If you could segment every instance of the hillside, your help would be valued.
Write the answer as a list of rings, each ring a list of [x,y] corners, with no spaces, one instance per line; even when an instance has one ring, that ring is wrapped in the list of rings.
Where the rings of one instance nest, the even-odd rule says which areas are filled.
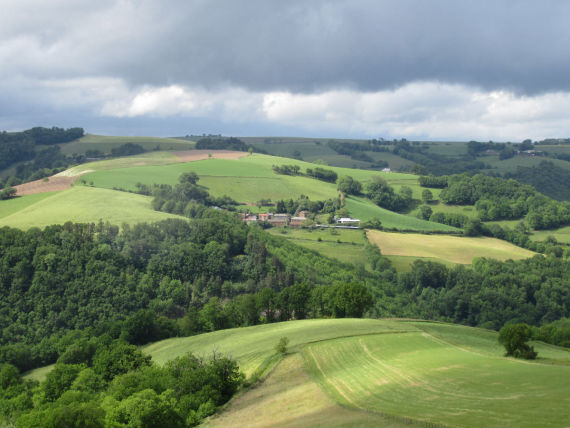
[[[523,362],[503,357],[494,332],[445,324],[435,324],[412,321],[364,320],[347,319],[298,321],[216,332],[188,338],[169,339],[144,348],[159,364],[188,352],[205,356],[213,350],[233,356],[248,377],[259,370],[263,373],[277,362],[273,347],[282,336],[290,338],[290,356],[285,358],[261,385],[234,399],[222,413],[208,421],[208,426],[230,426],[238,421],[247,421],[249,426],[267,426],[277,421],[286,426],[306,420],[317,426],[350,426],[357,423],[387,422],[397,427],[415,420],[454,426],[503,426],[507,424],[515,426],[535,426],[538,420],[542,426],[560,426],[566,419],[566,405],[560,398],[570,394],[565,378],[570,375],[570,356],[568,351],[535,343],[540,358],[534,363]]]

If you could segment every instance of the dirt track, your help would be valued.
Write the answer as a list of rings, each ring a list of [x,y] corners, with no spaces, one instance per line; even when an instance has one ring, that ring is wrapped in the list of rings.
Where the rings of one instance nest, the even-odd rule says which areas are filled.
[[[242,152],[223,150],[188,150],[184,151],[178,151],[170,152],[179,158],[181,162],[187,162],[200,160],[207,159],[211,156],[212,158],[225,159],[238,159],[249,154],[246,152]]]
[[[17,191],[16,195],[19,196],[41,193],[64,190],[68,189],[79,177],[79,175],[74,177],[58,176],[52,176],[48,178],[48,181],[43,181],[46,179],[42,179],[30,182],[15,186],[14,187]]]

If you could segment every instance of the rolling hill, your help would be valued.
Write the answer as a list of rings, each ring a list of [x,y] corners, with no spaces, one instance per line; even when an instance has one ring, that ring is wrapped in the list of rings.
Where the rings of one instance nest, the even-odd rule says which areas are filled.
[[[210,419],[206,426],[233,426],[241,421],[251,426],[267,426],[277,422],[289,427],[307,420],[316,426],[349,426],[385,423],[398,426],[419,421],[452,426],[560,426],[565,423],[567,415],[566,398],[570,392],[566,379],[570,374],[570,355],[567,350],[535,343],[540,358],[534,362],[520,361],[504,357],[495,332],[447,324],[399,320],[336,319],[297,321],[222,331],[185,338],[170,339],[143,347],[159,364],[188,352],[206,356],[213,351],[234,357],[247,376],[266,373],[278,363],[276,368],[263,383],[235,398],[222,413]],[[290,338],[289,355],[280,362],[273,349],[279,338],[284,336]]]

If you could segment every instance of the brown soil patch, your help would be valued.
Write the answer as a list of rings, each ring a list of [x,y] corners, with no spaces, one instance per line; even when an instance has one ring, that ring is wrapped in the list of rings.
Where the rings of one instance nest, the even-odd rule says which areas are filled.
[[[79,178],[79,175],[73,177],[61,176],[52,176],[47,179],[49,180],[42,179],[30,182],[15,186],[14,187],[17,191],[16,195],[19,196],[48,192],[66,190]]]
[[[211,158],[226,159],[238,159],[248,155],[248,152],[243,152],[224,150],[187,150],[183,151],[175,151],[171,153],[178,157],[181,162],[187,162],[208,159],[211,153]]]

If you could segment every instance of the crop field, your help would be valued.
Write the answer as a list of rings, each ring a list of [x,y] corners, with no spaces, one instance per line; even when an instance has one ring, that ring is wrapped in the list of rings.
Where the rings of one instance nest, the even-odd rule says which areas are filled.
[[[513,259],[514,260],[533,257],[536,253],[513,245],[507,242],[493,238],[481,237],[473,238],[439,235],[405,234],[393,233],[370,230],[367,235],[369,240],[380,247],[382,254],[387,255],[423,257],[429,257],[460,264],[470,264],[475,257],[486,257],[501,260]]]
[[[469,328],[452,326],[449,339],[444,325],[436,335],[426,331],[397,334],[382,334],[343,338],[307,345],[302,352],[309,363],[310,371],[334,400],[350,408],[379,412],[408,419],[459,426],[562,426],[567,423],[570,388],[566,379],[570,374],[570,366],[519,361],[502,357],[494,333],[479,334],[475,329],[473,339]],[[557,357],[562,365],[568,361],[568,351],[556,350]],[[454,336],[459,328],[463,331],[461,336]]]
[[[470,218],[477,218],[477,209],[473,206],[468,206],[448,205],[441,203],[431,204],[429,205],[434,213],[441,212],[447,214],[460,214],[466,216]],[[416,209],[409,213],[412,215],[416,215],[420,209]],[[435,190],[434,188],[429,190]],[[433,192],[435,198],[435,192]]]
[[[105,153],[110,153],[112,148],[116,148],[123,144],[132,143],[140,145],[146,150],[155,150],[158,146],[158,150],[185,150],[195,148],[195,143],[187,140],[171,138],[147,137],[139,137],[107,136],[88,134],[83,137],[75,141],[61,145],[61,152],[67,155],[75,153],[79,154],[83,154],[88,150],[99,150]]]
[[[272,234],[288,239],[298,245],[315,251],[325,256],[336,259],[342,262],[357,265],[367,265],[367,256],[365,250],[365,246],[368,241],[364,236],[362,230],[332,229],[297,229],[273,228],[268,230]]]
[[[10,214],[0,218],[0,226],[7,226],[25,229],[36,227],[42,228],[52,224],[62,224],[68,221],[77,222],[97,222],[101,219],[117,225],[157,221],[169,218],[182,218],[175,215],[154,211],[150,204],[151,198],[140,195],[104,189],[77,186],[66,191],[31,195],[0,203],[0,209],[5,202],[20,204],[18,211],[13,208]]]

